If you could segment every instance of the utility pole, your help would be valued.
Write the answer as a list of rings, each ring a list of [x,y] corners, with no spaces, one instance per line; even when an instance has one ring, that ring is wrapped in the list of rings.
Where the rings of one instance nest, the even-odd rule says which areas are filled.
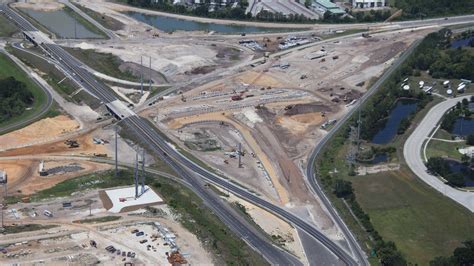
[[[116,124],[115,129],[115,177],[118,177],[118,135],[117,130],[118,132],[117,126]]]
[[[142,196],[145,192],[145,161],[145,149],[143,149],[142,152],[142,159],[141,180],[141,194]]]
[[[150,56],[149,61],[149,91],[151,94],[152,78],[152,70],[151,65],[152,59]],[[143,92],[142,93],[143,95]]]
[[[135,199],[139,198],[138,197],[138,152],[136,152],[136,156],[135,165],[134,174],[135,190]]]
[[[141,87],[141,93],[143,96],[143,75],[144,77],[143,72],[143,56],[141,56],[140,71]]]
[[[242,152],[241,143],[239,143],[238,146],[238,167],[241,168],[242,168],[242,164],[241,160]]]

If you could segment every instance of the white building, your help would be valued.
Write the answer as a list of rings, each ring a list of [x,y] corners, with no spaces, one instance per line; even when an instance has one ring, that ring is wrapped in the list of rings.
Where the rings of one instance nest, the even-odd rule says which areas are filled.
[[[355,8],[372,8],[383,7],[387,6],[387,4],[388,0],[352,0],[352,6]]]

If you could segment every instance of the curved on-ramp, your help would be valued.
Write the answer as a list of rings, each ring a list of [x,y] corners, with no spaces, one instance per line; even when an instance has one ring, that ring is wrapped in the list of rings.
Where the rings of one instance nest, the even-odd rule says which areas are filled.
[[[462,191],[454,188],[446,184],[439,178],[428,173],[421,152],[425,141],[429,136],[431,132],[435,129],[445,113],[451,108],[456,105],[457,102],[469,97],[471,96],[464,96],[446,100],[436,105],[432,108],[413,132],[408,138],[404,146],[403,152],[405,160],[409,168],[422,180],[436,190],[460,204],[468,209],[472,212],[474,212],[474,192]]]

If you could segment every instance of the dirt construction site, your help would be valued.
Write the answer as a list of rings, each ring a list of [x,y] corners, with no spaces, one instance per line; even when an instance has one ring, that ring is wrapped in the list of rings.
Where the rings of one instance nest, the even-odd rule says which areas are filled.
[[[306,217],[335,239],[339,236],[331,221],[308,190],[304,180],[303,172],[308,154],[337,120],[343,116],[366,91],[373,79],[379,76],[392,64],[393,60],[425,31],[402,31],[386,33],[374,34],[369,37],[357,37],[350,40],[327,41],[277,57],[265,59],[230,76],[213,81],[201,86],[166,97],[158,103],[158,109],[151,108],[141,113],[155,120],[156,125],[182,147],[225,175]]]
[[[99,72],[94,75],[109,81],[117,95],[125,100],[139,115],[147,118],[176,145],[205,163],[218,173],[314,224],[330,239],[342,242],[343,236],[317,198],[309,189],[304,175],[309,154],[337,121],[343,117],[364,94],[373,82],[415,41],[434,29],[405,30],[375,33],[365,36],[329,39],[314,33],[309,44],[287,52],[278,50],[284,38],[292,36],[289,32],[271,40],[263,36],[222,36],[199,32],[166,34],[146,24],[137,21],[123,13],[136,8],[103,1],[79,0],[94,10],[121,22],[125,27],[115,31],[120,40],[56,40],[59,44],[77,49],[92,49],[100,53],[111,53],[122,61],[120,67],[136,76],[140,76],[140,57],[145,54],[144,65],[148,65],[151,56],[151,69],[148,73],[155,84],[171,87],[170,93],[154,96],[150,90],[141,96],[137,87]],[[104,107],[93,110],[83,105],[68,102],[55,93],[53,99],[58,103],[61,115],[42,119],[26,127],[0,136],[0,170],[8,173],[8,196],[22,199],[8,206],[5,223],[10,226],[38,225],[37,230],[15,232],[15,237],[0,234],[0,245],[9,251],[0,255],[0,263],[33,265],[40,262],[48,264],[150,264],[212,264],[215,258],[192,233],[182,226],[176,214],[166,203],[154,206],[155,213],[146,208],[125,212],[111,213],[109,203],[104,204],[103,191],[96,188],[88,189],[60,198],[46,197],[42,200],[30,202],[30,198],[67,180],[113,169],[115,121]],[[296,229],[276,216],[233,195],[228,195],[221,198],[243,207],[251,217],[267,234],[281,240],[280,244],[303,261],[306,257]],[[124,136],[118,138],[119,163],[134,164],[138,145]],[[39,10],[54,10],[62,7],[53,1],[39,0],[17,4],[24,8],[35,8]],[[238,41],[254,38],[268,43],[267,50],[254,49]],[[146,154],[146,167],[152,167],[157,163],[152,155]],[[277,52],[271,56],[263,51]],[[321,26],[321,31],[327,31],[327,26]]]

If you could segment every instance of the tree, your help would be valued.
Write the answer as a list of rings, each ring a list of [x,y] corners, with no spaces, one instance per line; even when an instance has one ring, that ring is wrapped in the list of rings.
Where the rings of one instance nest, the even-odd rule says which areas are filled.
[[[335,180],[334,188],[334,192],[338,198],[346,198],[352,195],[353,194],[353,190],[351,182],[344,180],[340,179],[336,179],[338,180]]]
[[[449,185],[456,187],[464,187],[465,185],[465,181],[462,173],[449,173],[442,176],[447,180]]]
[[[454,251],[452,256],[448,257],[437,257],[430,262],[430,266],[469,266],[474,264],[474,240],[470,240],[463,242],[463,247],[457,247]]]
[[[468,145],[474,145],[474,134],[471,134],[467,136],[466,143]]]

